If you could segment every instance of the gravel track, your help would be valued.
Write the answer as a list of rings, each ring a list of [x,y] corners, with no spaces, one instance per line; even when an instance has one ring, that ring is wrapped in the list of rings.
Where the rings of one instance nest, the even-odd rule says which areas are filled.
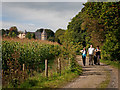
[[[81,66],[82,64],[83,74],[79,76],[79,77],[71,81],[66,85],[62,88],[97,88],[101,83],[105,81],[108,76],[107,77],[108,73],[107,75],[108,71],[110,74],[110,78],[109,78],[110,80],[109,84],[107,88],[118,88],[118,70],[110,66],[106,65],[102,63],[100,64],[102,65],[95,65],[91,66],[91,64],[89,67],[89,59],[87,56],[86,61],[86,66],[83,66],[82,61],[81,55],[80,57],[79,54],[76,58],[76,59]]]

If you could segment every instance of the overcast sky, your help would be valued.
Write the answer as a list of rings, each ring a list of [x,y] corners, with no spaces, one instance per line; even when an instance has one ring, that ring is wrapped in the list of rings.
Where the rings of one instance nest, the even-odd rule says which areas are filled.
[[[82,4],[86,2],[2,2],[2,21],[0,18],[0,22],[2,22],[2,28],[7,29],[8,29],[12,26],[17,26],[18,30],[21,31],[27,30],[28,31],[35,31],[39,28],[47,28],[53,30],[55,32],[58,28],[66,29],[68,24],[73,17],[80,12],[83,7],[83,5]]]

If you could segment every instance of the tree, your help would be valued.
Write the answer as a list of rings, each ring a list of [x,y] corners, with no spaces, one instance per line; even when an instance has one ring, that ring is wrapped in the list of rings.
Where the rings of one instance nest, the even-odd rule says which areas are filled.
[[[110,33],[106,35],[106,41],[103,46],[102,49],[103,49],[102,53],[103,57],[104,58],[108,60],[119,60],[120,62],[120,56],[119,58],[120,52],[120,43],[118,39],[116,37],[117,32],[116,34],[114,33],[113,35],[113,32],[108,32]]]
[[[9,34],[9,30],[7,28],[6,30],[6,34],[8,35]]]
[[[6,31],[3,29],[0,30],[2,35],[2,36],[6,34]]]
[[[32,33],[31,35],[32,36],[30,37],[35,39],[35,33]]]
[[[29,39],[33,38],[31,37],[31,33],[29,32],[28,32],[25,37]]]
[[[80,43],[82,47],[83,46],[84,46],[88,48],[90,44],[94,44],[93,45],[95,48],[98,44],[102,50],[103,59],[114,60],[120,60],[120,57],[118,57],[120,54],[120,41],[119,43],[120,38],[120,34],[119,29],[120,31],[120,27],[119,20],[120,22],[119,12],[118,14],[120,7],[120,3],[118,2],[88,2],[84,4],[84,8],[82,8],[81,12],[79,12],[76,16],[72,18],[67,27],[67,29],[62,37],[63,40],[64,38],[64,42],[70,43],[74,43],[72,44],[75,45],[75,43]]]
[[[64,40],[63,37],[61,37],[61,38],[59,37],[64,35],[65,31],[64,29],[58,29],[55,33],[55,41],[61,44],[63,41]]]
[[[48,41],[50,41],[54,42],[55,38],[54,40],[54,37],[50,37],[49,36]]]
[[[15,37],[17,36],[14,31],[13,33],[12,31],[12,35],[10,36]]]
[[[8,35],[10,37],[12,37],[12,32],[9,32]]]
[[[49,37],[53,37],[54,39],[55,35],[54,37],[54,32],[50,29],[45,29],[45,31],[47,34],[47,40]]]
[[[43,32],[43,28],[39,29],[37,29],[36,32],[41,32],[42,33]]]
[[[14,27],[10,27],[9,32],[14,32],[17,36],[19,34],[18,30],[16,26],[12,26]]]
[[[64,29],[58,29],[55,33],[55,37],[57,37],[57,38],[62,35],[64,35],[65,31]]]

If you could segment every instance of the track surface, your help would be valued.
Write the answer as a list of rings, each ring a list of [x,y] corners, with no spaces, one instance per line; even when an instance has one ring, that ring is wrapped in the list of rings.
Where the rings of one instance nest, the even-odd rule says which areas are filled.
[[[81,56],[77,56],[76,59],[80,65],[82,65],[83,70],[83,74],[79,76],[79,77],[74,80],[70,82],[62,88],[97,88],[100,84],[106,80],[108,73],[110,74],[110,78],[109,78],[110,80],[110,84],[109,82],[108,88],[118,88],[118,70],[102,63],[100,64],[102,65],[97,65],[89,66],[89,59],[87,56],[86,61],[86,66],[83,66],[82,61],[82,60]]]

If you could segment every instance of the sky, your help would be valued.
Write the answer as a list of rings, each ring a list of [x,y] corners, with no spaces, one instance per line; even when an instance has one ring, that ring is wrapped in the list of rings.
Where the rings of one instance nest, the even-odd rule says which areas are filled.
[[[67,26],[68,24],[74,16],[78,14],[84,6],[82,4],[86,2],[2,2],[2,17],[0,14],[0,16],[2,19],[0,17],[0,23],[2,23],[2,28],[4,29],[8,29],[12,26],[16,26],[17,27],[19,31],[25,31],[25,30],[33,32],[37,30],[37,29],[44,28],[50,29],[54,31],[55,32],[58,28],[67,29]],[[1,7],[1,3],[0,5]]]

